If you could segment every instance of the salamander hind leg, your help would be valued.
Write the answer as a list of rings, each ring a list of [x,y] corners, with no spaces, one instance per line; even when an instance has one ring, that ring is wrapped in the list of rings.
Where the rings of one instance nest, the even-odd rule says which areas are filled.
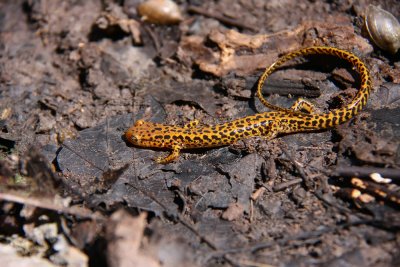
[[[159,157],[155,159],[155,163],[156,162],[160,164],[167,164],[172,162],[179,158],[181,147],[179,146],[174,146],[172,149],[171,153],[166,157]]]
[[[315,106],[310,102],[302,98],[298,98],[295,103],[290,107],[291,110],[296,111],[302,112],[306,113],[311,114],[315,113]]]

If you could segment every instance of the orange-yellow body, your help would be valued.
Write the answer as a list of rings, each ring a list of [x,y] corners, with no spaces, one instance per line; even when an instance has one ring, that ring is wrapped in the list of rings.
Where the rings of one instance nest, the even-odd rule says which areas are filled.
[[[261,113],[234,120],[226,123],[209,126],[200,125],[196,120],[183,127],[155,123],[139,120],[130,128],[125,133],[127,140],[135,145],[142,147],[164,148],[172,149],[171,154],[164,158],[155,159],[159,163],[166,164],[178,158],[182,149],[214,147],[229,145],[245,138],[259,136],[269,140],[282,133],[290,133],[326,129],[347,121],[358,113],[366,104],[371,88],[371,82],[368,69],[360,59],[351,53],[343,50],[331,47],[309,47],[288,54],[282,57],[265,70],[259,80],[257,90],[258,97],[263,104],[275,111]],[[266,101],[262,95],[262,88],[265,80],[274,70],[285,62],[299,56],[313,54],[322,54],[335,56],[350,62],[361,76],[361,85],[355,97],[347,106],[327,113],[314,113],[312,104],[302,99],[298,99],[290,109],[283,108],[275,106]]]

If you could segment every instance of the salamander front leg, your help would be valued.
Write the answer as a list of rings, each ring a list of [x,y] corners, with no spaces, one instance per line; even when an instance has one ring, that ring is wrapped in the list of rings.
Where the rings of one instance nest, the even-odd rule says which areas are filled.
[[[181,147],[179,146],[174,146],[172,149],[171,153],[166,157],[159,157],[155,159],[156,162],[160,164],[167,164],[171,162],[177,160],[175,159],[179,158]]]
[[[292,110],[306,113],[311,114],[315,113],[315,106],[310,102],[302,98],[298,98],[296,101],[290,108]]]

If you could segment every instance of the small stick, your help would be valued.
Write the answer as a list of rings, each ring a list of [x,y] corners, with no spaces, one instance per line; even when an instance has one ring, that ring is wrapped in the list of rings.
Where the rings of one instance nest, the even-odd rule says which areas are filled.
[[[281,191],[287,188],[288,187],[301,183],[303,180],[302,178],[298,178],[296,179],[295,179],[285,182],[279,184],[274,186],[273,189],[274,192]]]
[[[400,194],[395,192],[393,192],[388,189],[384,186],[372,182],[366,181],[364,181],[358,178],[352,178],[351,180],[351,184],[361,190],[373,195],[381,197],[382,199],[390,201],[398,205],[400,205]]]
[[[29,205],[35,207],[54,211],[59,213],[73,215],[82,218],[87,218],[100,221],[105,220],[105,218],[99,214],[93,213],[92,211],[82,207],[68,207],[58,204],[53,201],[49,199],[41,199],[37,198],[20,196],[8,193],[0,193],[0,200],[5,201],[17,203],[25,205]]]
[[[370,174],[374,173],[378,173],[382,176],[400,182],[400,169],[386,168],[367,167],[347,166],[338,166],[333,172],[334,175],[349,177],[370,177]]]
[[[305,172],[303,167],[296,161],[290,152],[286,147],[281,147],[281,148],[284,153],[292,163],[302,179],[302,180],[304,184],[307,188],[310,187],[310,181]]]

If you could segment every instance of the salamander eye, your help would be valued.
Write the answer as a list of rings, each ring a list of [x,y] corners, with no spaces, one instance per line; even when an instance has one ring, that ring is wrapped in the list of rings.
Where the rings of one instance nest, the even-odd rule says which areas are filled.
[[[136,121],[136,122],[134,126],[140,126],[144,124],[144,121],[143,120],[140,120]]]

